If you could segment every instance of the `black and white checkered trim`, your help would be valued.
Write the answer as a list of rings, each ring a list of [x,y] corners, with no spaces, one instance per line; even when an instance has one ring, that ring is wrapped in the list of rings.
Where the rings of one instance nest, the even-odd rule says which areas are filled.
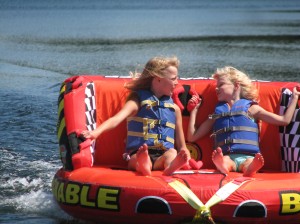
[[[300,172],[300,140],[299,142],[300,136],[300,111],[298,105],[295,110],[294,115],[290,124],[286,126],[279,126],[280,136],[281,149],[282,163],[282,170],[286,172],[291,172],[296,173]],[[288,107],[289,106],[292,93],[289,89],[285,88],[282,91],[280,106],[280,115],[283,115]]]
[[[87,130],[89,130],[90,131],[95,129],[96,127],[96,103],[95,98],[94,83],[91,82],[87,84],[85,91],[85,97],[86,113],[85,111],[86,118],[86,122]]]
[[[95,91],[95,87],[93,82],[88,82],[85,89],[85,103],[86,109],[85,113],[86,117],[86,126],[89,131],[96,129],[96,108]],[[90,148],[90,149],[93,155],[94,152],[95,144],[94,140]]]

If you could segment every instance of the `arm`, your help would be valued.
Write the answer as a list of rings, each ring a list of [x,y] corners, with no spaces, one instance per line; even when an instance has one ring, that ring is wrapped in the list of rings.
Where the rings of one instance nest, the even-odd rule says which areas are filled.
[[[136,114],[139,108],[138,102],[135,100],[131,100],[127,101],[121,110],[116,114],[112,117],[103,122],[101,125],[94,130],[92,131],[83,131],[82,134],[85,138],[94,139],[95,139],[101,135],[102,133],[112,129],[119,125],[123,120],[132,115]]]
[[[180,150],[185,150],[187,152],[188,156],[189,160],[190,158],[190,153],[186,146],[185,141],[183,129],[182,122],[182,117],[180,108],[175,104],[175,113],[176,117],[175,132],[176,148]]]
[[[258,105],[254,105],[249,108],[249,111],[255,119],[258,119],[274,125],[283,126],[287,125],[290,123],[294,113],[296,106],[298,102],[300,92],[296,91],[296,86],[293,90],[292,98],[289,106],[286,111],[284,115],[280,115],[267,111]]]
[[[188,126],[187,135],[187,140],[190,142],[194,142],[199,139],[206,135],[210,130],[211,132],[214,122],[214,120],[210,119],[205,120],[198,128],[197,130],[195,126],[196,120],[196,114],[197,116],[199,106],[197,106],[191,111],[190,116],[190,118]]]

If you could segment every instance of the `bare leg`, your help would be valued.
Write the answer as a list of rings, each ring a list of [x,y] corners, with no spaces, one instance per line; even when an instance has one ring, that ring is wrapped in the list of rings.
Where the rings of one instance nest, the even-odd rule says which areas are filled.
[[[151,161],[148,154],[148,146],[145,144],[143,144],[138,150],[136,154],[136,171],[137,171],[143,175],[151,175],[151,168],[152,166]]]
[[[254,176],[259,169],[264,165],[264,160],[263,156],[259,153],[257,153],[250,164],[245,166],[244,165],[243,172],[244,172],[243,176],[248,177]]]
[[[174,172],[179,169],[184,165],[186,164],[188,160],[188,156],[186,151],[182,150],[177,154],[177,155],[173,161],[172,161],[168,167],[167,166],[163,172],[163,175],[169,176]]]
[[[217,149],[213,151],[212,156],[212,160],[215,165],[220,172],[227,174],[229,173],[228,164],[226,164],[226,161],[222,152],[222,150],[219,146]]]

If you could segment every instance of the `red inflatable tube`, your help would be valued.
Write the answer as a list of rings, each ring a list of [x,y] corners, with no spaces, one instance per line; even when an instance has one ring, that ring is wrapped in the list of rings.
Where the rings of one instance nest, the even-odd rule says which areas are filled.
[[[91,145],[91,141],[92,140],[88,139],[80,144],[79,143],[80,152],[75,154],[72,156],[72,160],[73,168],[76,169],[84,167],[92,167],[93,165],[93,156],[91,153],[90,147]]]
[[[184,109],[184,107],[179,98],[179,94],[183,93],[185,91],[183,86],[181,85],[177,85],[173,92],[172,98],[173,98],[174,103],[178,105],[181,111],[185,110]]]

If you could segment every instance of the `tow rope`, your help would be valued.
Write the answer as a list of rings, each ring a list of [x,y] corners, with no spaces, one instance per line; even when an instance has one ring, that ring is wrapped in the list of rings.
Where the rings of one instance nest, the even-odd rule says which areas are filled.
[[[204,205],[198,197],[193,193],[191,189],[181,182],[177,180],[172,181],[168,183],[171,187],[177,191],[188,204],[196,210],[197,210],[192,222],[195,223],[208,223],[215,224],[215,223],[211,215],[211,213],[210,209],[212,206],[217,204],[225,200],[234,192],[245,183],[252,180],[254,178],[246,177],[240,177],[231,181],[223,186],[209,199],[205,205]]]

